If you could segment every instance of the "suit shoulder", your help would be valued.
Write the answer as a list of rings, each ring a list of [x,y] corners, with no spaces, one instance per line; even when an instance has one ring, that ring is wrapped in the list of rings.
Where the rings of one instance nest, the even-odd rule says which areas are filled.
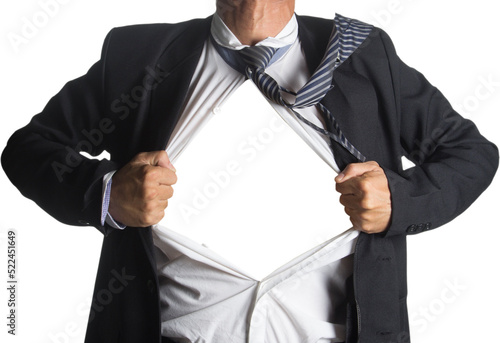
[[[389,36],[384,30],[369,23],[356,19],[343,16],[339,14],[336,14],[335,20],[342,33],[350,31],[349,36],[356,32],[362,35],[363,32],[369,32],[369,34],[364,41],[359,47],[362,52],[366,48],[370,55],[376,53],[376,51],[382,51],[384,56],[386,54],[395,55],[395,48]]]
[[[348,27],[369,28],[371,29],[371,35],[374,39],[375,37],[390,40],[390,39],[386,32],[379,28],[367,22],[353,18],[347,17],[336,13],[335,18],[325,18],[312,16],[308,16],[298,15],[297,18],[300,24],[306,25],[308,27],[318,30],[320,30],[315,32],[321,32],[321,29],[330,33],[335,21],[342,31]]]
[[[139,39],[152,38],[181,31],[190,25],[195,24],[197,19],[178,23],[162,23],[140,24],[130,25],[118,27],[113,28],[110,33],[113,39],[122,39],[131,41]]]
[[[201,19],[194,19],[187,21],[176,23],[167,23],[141,24],[118,27],[112,29],[106,37],[103,47],[103,54],[120,54],[129,52],[148,51],[153,48],[162,46],[182,35],[183,32],[189,29],[203,28],[211,21],[211,17]]]
[[[297,19],[301,22],[311,24],[317,24],[321,25],[322,24],[333,23],[331,19],[324,18],[320,17],[303,15],[297,15]]]

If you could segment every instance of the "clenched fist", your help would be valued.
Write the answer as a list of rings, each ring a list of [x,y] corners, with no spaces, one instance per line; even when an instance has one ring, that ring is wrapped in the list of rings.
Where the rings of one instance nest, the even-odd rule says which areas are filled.
[[[354,229],[371,234],[380,233],[386,230],[389,225],[392,211],[391,200],[391,195],[386,175],[381,167],[374,161],[363,163],[356,163],[348,165],[343,172],[338,175],[335,180],[337,184],[335,189],[341,194],[340,199],[340,203],[345,207],[345,211],[349,216]]]
[[[172,198],[173,192],[172,185],[176,183],[177,179],[176,172],[165,151],[139,153],[129,163],[124,166],[113,175],[109,208],[109,212],[113,219],[122,224],[127,226],[138,227],[145,227],[156,224],[164,217],[164,211],[168,204],[168,199]]]

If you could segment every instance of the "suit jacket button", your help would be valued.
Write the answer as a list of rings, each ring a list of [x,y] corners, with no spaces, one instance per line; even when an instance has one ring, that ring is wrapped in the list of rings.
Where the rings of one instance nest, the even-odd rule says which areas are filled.
[[[90,225],[90,223],[84,220],[78,220],[78,223],[82,225]]]
[[[425,226],[424,231],[427,231],[431,229],[432,225],[430,222],[426,223]]]
[[[413,224],[414,225],[410,225],[407,229],[407,233],[415,233],[417,229],[417,226]]]

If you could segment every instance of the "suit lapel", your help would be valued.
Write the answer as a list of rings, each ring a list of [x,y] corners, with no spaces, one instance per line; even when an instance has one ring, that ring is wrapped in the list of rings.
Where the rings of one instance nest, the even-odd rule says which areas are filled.
[[[165,149],[168,141],[182,113],[181,113],[187,94],[190,83],[205,43],[208,37],[210,30],[211,17],[199,21],[195,21],[173,39],[164,50],[158,61],[154,72],[158,80],[157,86],[152,93],[149,114],[145,129],[146,134],[142,143],[142,151],[160,150]]]
[[[210,30],[211,17],[201,21],[197,21],[178,34],[167,46],[158,60],[154,72],[158,84],[152,93],[148,118],[145,122],[144,132],[146,133],[142,138],[140,151],[164,150],[173,131],[182,113],[183,104],[186,100],[188,89],[193,75]],[[152,268],[157,268],[152,248],[153,242],[151,228],[137,230],[145,249]]]
[[[325,19],[297,16],[299,27],[299,38],[305,54],[308,67],[311,74],[315,71],[321,60],[326,50],[334,25],[334,21]],[[331,139],[331,146],[335,161],[341,170],[345,168],[347,164],[356,162],[356,159],[352,155],[336,142]],[[335,106],[327,99],[331,98],[330,93],[327,94],[322,102],[335,116]],[[325,117],[324,120],[328,130],[332,130],[331,124]]]
[[[341,57],[344,62],[334,71],[332,83],[334,87],[321,102],[333,115],[347,139],[362,153],[368,158],[372,149],[366,146],[363,133],[366,122],[362,115],[369,112],[376,100],[372,104],[371,93],[362,93],[356,78],[357,74],[351,72],[348,78],[340,77],[345,75],[345,71],[350,69],[350,55],[357,47],[353,48],[344,46],[342,37],[350,23],[350,19],[337,15],[336,19],[341,27],[340,33],[341,53],[348,54]],[[299,37],[303,48],[310,73],[312,74],[320,63],[326,50],[334,25],[334,20],[297,16],[299,27]],[[348,164],[359,162],[352,154],[334,140],[330,140],[333,155],[340,169],[344,169]],[[327,129],[332,131],[332,123],[324,118]],[[368,105],[360,111],[358,104]]]
[[[309,69],[310,74],[312,74],[320,63],[323,56],[326,50],[328,43],[334,24],[332,20],[322,19],[296,15],[299,26],[299,38],[306,57],[306,61]]]

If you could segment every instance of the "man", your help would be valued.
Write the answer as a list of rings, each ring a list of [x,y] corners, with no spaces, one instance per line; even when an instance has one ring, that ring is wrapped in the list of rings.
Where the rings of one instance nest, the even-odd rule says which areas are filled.
[[[105,235],[95,292],[108,288],[115,275],[110,271],[122,271],[121,280],[128,285],[111,303],[92,313],[87,334],[87,342],[160,342],[160,313],[168,312],[167,305],[159,309],[160,285],[158,281],[150,226],[159,222],[168,203],[176,178],[175,171],[164,151],[178,123],[182,121],[187,94],[196,84],[192,81],[202,53],[212,42],[209,36],[213,18],[180,24],[124,28],[112,31],[106,40],[102,58],[85,76],[68,84],[29,125],[13,135],[2,157],[4,169],[18,188],[56,218],[68,224],[97,226]],[[362,232],[356,243],[353,274],[345,317],[345,341],[350,342],[382,342],[409,341],[406,302],[405,235],[423,232],[446,223],[467,208],[488,185],[497,167],[498,155],[496,148],[480,136],[473,124],[457,115],[438,91],[427,83],[420,74],[404,65],[398,58],[387,35],[376,28],[371,28],[368,35],[333,73],[333,88],[321,102],[332,113],[351,144],[366,157],[368,162],[359,163],[347,149],[332,140],[331,145],[337,166],[344,171],[337,179],[341,200],[356,230]],[[293,18],[294,1],[221,1],[217,3],[217,14],[242,45],[255,45],[266,38],[278,36]],[[334,26],[332,21],[301,17],[297,17],[300,44],[311,75],[321,62]],[[102,144],[90,147],[83,145],[85,133],[97,128],[106,133]],[[88,149],[94,155],[106,149],[111,155],[111,161],[84,160],[73,152]],[[120,95],[129,93],[139,84],[145,89],[138,103]],[[412,158],[417,166],[407,171],[401,167],[401,156]],[[430,141],[433,148],[422,152],[415,144],[419,141]],[[109,211],[103,210],[103,191],[110,190]],[[323,119],[325,127],[332,126],[328,119]],[[17,157],[21,152],[24,158],[20,162]],[[126,275],[138,276],[129,280]]]

